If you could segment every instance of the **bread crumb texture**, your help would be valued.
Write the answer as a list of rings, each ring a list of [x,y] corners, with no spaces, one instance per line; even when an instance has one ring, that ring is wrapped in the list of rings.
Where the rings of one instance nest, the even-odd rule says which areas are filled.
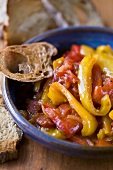
[[[0,106],[0,163],[1,163],[5,162],[9,160],[16,159],[18,154],[18,152],[16,148],[17,143],[19,142],[22,136],[22,131],[18,128],[10,114],[5,107],[6,106]]]

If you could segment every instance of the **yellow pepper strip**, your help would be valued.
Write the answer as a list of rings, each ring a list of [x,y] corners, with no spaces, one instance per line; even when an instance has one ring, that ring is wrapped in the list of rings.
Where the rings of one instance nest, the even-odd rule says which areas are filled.
[[[97,53],[101,53],[99,52],[103,53],[112,54],[113,56],[113,53],[112,48],[108,45],[100,45],[102,46],[98,46],[96,50]]]
[[[111,120],[108,114],[102,117],[103,127],[105,134],[110,134],[111,130]]]
[[[101,129],[100,129],[97,135],[98,139],[103,139],[105,137],[105,133],[103,128]]]
[[[51,89],[51,86],[60,91],[67,99],[71,107],[75,110],[76,110],[80,117],[81,117],[83,125],[82,134],[82,136],[87,136],[92,135],[95,131],[97,127],[98,124],[96,118],[87,111],[76,99],[64,86],[57,82],[55,82],[51,84],[50,87]]]
[[[48,79],[43,88],[43,93],[41,98],[41,102],[42,104],[46,104],[52,106],[53,106],[53,104],[48,96],[49,88],[49,84],[51,81],[51,79]]]
[[[109,113],[109,117],[113,120],[113,111],[112,109]]]
[[[98,139],[102,139],[106,136],[104,135],[110,135],[111,133],[111,120],[108,114],[104,116],[102,116],[102,118],[103,128],[99,130],[99,131],[97,135]]]
[[[80,98],[81,101],[83,106],[92,114],[97,116],[101,116],[106,115],[109,111],[111,107],[111,103],[110,100],[109,95],[105,95],[101,100],[101,105],[100,110],[97,110],[94,106],[92,100],[92,71],[93,66],[96,62],[96,58],[93,58],[92,55],[88,55],[84,57],[80,64],[78,73],[79,83],[78,85]]]
[[[54,128],[49,129],[47,128],[41,127],[41,131],[49,135],[59,139],[64,139],[62,140],[66,139],[66,136],[59,131],[58,129]]]
[[[41,89],[40,88],[41,81],[38,81],[34,83],[34,91],[37,92]]]
[[[54,105],[58,105],[64,102],[67,102],[67,100],[65,96],[59,91],[57,87],[53,85],[53,82],[50,86],[48,94],[48,96],[51,100]]]
[[[96,53],[94,56],[95,59],[96,57],[97,62],[103,71],[105,72],[106,76],[113,77],[113,55],[110,55],[106,53],[101,53],[103,52],[99,53]]]
[[[81,45],[81,46],[80,50],[81,54],[86,55],[91,54],[95,52],[95,50],[89,46],[85,45]]]
[[[41,103],[42,103],[41,107],[43,112],[46,116],[48,116],[45,111],[43,105],[44,104],[46,104],[50,106],[54,106],[52,102],[48,96],[49,88],[49,84],[51,81],[51,79],[48,79],[43,88],[43,93],[41,99]]]
[[[64,61],[64,57],[61,57],[53,61],[53,69],[57,69],[55,68]]]
[[[76,120],[81,123],[82,123],[82,121],[81,117],[78,117],[74,115],[67,115],[67,118]]]

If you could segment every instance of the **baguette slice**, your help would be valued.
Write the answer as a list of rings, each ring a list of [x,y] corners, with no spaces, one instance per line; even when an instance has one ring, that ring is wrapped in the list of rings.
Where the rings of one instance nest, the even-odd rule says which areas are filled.
[[[18,155],[18,149],[17,151],[16,147],[18,143],[21,139],[23,134],[22,130],[18,128],[10,114],[5,107],[5,105],[4,104],[0,104],[0,163],[3,163],[9,160],[16,159]]]
[[[7,7],[6,9],[8,17],[8,22],[5,28],[4,27],[5,32],[4,36],[5,36],[8,42],[8,45],[21,44],[22,44],[29,39],[37,35],[46,31],[57,27],[54,21],[53,20],[46,11],[43,6],[41,0],[7,0]]]
[[[52,76],[53,72],[51,65],[51,57],[57,54],[57,49],[52,45],[48,43],[44,42],[38,42],[40,43],[35,43],[24,45],[18,45],[8,46],[0,52],[0,71],[6,75],[9,78],[20,81],[27,82],[33,82],[38,81],[44,78],[47,78]]]
[[[22,44],[29,39],[39,34],[52,29],[60,27],[66,27],[70,25],[94,25],[103,26],[103,23],[101,18],[92,1],[90,0],[1,0],[1,6],[4,6],[5,11],[1,10],[0,13],[0,21],[5,25],[3,28],[3,32],[5,40],[7,40],[8,45],[21,44]],[[6,12],[6,17],[5,15]]]

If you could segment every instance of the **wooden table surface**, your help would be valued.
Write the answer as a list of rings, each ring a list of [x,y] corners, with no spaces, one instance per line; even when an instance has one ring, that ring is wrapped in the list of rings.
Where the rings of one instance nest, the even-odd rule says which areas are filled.
[[[17,160],[10,161],[6,163],[0,165],[0,170],[46,170],[84,170],[88,169],[93,170],[113,170],[113,159],[109,159],[107,158],[103,160],[99,160],[91,159],[90,160],[86,159],[73,157],[58,153],[42,146],[36,142],[24,135],[19,147],[19,155]],[[108,27],[113,28],[113,0],[107,0],[109,1],[103,0],[93,0],[103,20]]]

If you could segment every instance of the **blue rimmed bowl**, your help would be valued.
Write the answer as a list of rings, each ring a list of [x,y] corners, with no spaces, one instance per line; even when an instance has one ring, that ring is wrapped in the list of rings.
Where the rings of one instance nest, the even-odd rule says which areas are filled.
[[[57,139],[50,136],[44,133],[39,130],[34,126],[27,121],[19,112],[16,107],[15,100],[15,88],[18,82],[7,78],[4,75],[3,79],[2,90],[4,99],[7,107],[14,119],[18,126],[31,138],[35,140],[39,143],[51,149],[67,154],[74,156],[84,157],[89,158],[100,158],[111,157],[112,159],[113,153],[113,147],[100,147],[82,146],[78,144],[69,142],[67,141]],[[60,56],[69,49],[72,44],[85,44],[91,46],[95,48],[100,45],[107,45],[109,44],[113,49],[113,31],[112,29],[97,27],[76,27],[72,26],[72,27],[56,29],[42,34],[35,37],[26,42],[26,44],[31,43],[37,42],[44,41],[51,43],[58,49],[58,56]]]

